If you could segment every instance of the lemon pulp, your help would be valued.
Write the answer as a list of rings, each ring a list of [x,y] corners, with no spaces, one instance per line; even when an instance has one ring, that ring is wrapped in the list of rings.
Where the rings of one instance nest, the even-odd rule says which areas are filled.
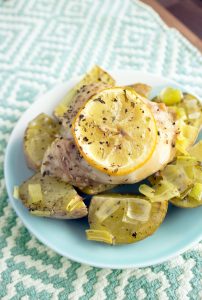
[[[152,112],[139,95],[131,88],[115,87],[117,88],[106,89],[89,99],[78,113],[73,122],[72,131],[76,143],[80,152],[90,165],[108,174],[116,176],[128,174],[143,165],[151,156],[156,146],[157,134],[156,124]]]

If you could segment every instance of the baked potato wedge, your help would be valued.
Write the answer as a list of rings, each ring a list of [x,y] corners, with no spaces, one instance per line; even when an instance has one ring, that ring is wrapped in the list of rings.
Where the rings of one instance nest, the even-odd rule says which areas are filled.
[[[29,123],[24,135],[24,152],[28,167],[36,171],[38,171],[40,168],[44,154],[47,148],[53,141],[56,137],[59,131],[59,126],[52,118],[47,115],[43,113],[41,113],[34,119],[30,122]]]
[[[94,66],[81,80],[81,81],[76,84],[65,96],[57,106],[55,107],[54,112],[54,116],[60,120],[60,118],[64,116],[64,113],[68,110],[68,106],[69,106],[72,100],[77,94],[77,93],[83,86],[85,89],[85,86],[94,83],[100,83],[105,84],[112,87],[115,85],[115,80],[105,71],[98,66]]]
[[[168,206],[168,202],[166,201],[151,203],[146,198],[133,195],[107,194],[93,196],[90,205],[88,218],[90,226],[90,230],[85,231],[89,240],[102,241],[111,244],[124,244],[133,243],[143,239],[153,234],[163,221],[166,215]]]
[[[194,208],[198,207],[202,205],[202,201],[197,201],[197,200],[193,198],[188,195],[183,198],[174,198],[169,201],[175,206],[182,208]]]
[[[179,104],[179,108],[180,108],[184,110],[187,117],[187,120],[184,121],[190,125],[197,127],[200,131],[202,123],[202,105],[200,101],[194,95],[187,93],[183,93],[183,98],[181,102]]]
[[[79,187],[79,191],[80,190],[84,193],[90,195],[95,195],[100,193],[103,192],[110,190],[117,186],[118,185],[108,184],[96,183],[88,186],[84,188],[80,187],[82,188]]]
[[[67,183],[61,181],[52,177],[47,176],[43,176],[39,173],[37,173],[19,186],[19,197],[23,203],[29,210],[31,214],[38,216],[63,219],[72,219],[81,218],[87,215],[87,209],[83,201],[82,197],[80,197],[72,186]]]

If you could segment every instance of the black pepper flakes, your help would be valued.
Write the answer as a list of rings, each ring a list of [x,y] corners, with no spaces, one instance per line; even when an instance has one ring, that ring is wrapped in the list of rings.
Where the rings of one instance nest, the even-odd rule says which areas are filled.
[[[42,176],[45,177],[47,174],[49,176],[50,175],[50,171],[48,170],[47,170],[43,172]]]
[[[93,100],[95,102],[99,102],[103,104],[105,104],[105,101],[100,97]]]
[[[79,115],[79,120],[83,119],[84,117],[84,115],[82,114]]]

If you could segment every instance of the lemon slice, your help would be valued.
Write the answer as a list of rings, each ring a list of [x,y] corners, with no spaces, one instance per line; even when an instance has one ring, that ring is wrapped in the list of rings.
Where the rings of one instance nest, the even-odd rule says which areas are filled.
[[[97,94],[87,101],[75,118],[72,125],[72,132],[78,148],[82,155],[90,165],[107,174],[116,176],[128,174],[139,168],[150,158],[156,146],[157,134],[156,124],[152,113],[148,106],[143,101],[141,97],[131,88],[115,87],[117,88],[106,89]]]

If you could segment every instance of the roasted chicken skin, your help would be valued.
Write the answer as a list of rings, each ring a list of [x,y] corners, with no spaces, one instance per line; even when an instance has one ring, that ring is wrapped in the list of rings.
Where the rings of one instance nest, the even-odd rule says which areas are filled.
[[[45,153],[42,165],[41,172],[48,175],[57,177],[76,186],[84,187],[95,183],[114,184],[123,184],[139,182],[140,181],[154,173],[164,168],[169,162],[173,160],[175,153],[175,142],[177,129],[175,123],[175,116],[169,112],[164,104],[152,102],[144,98],[142,98],[151,110],[156,121],[158,133],[157,142],[154,152],[148,161],[138,169],[129,174],[120,176],[109,175],[102,172],[89,165],[79,152],[69,129],[65,130],[65,121],[71,128],[71,123],[73,118],[85,102],[89,99],[91,95],[103,89],[103,85],[93,84],[85,87],[82,98],[80,93],[78,98],[76,100],[76,105],[71,107],[71,108],[64,117],[63,124],[64,129],[62,138],[54,141]]]

